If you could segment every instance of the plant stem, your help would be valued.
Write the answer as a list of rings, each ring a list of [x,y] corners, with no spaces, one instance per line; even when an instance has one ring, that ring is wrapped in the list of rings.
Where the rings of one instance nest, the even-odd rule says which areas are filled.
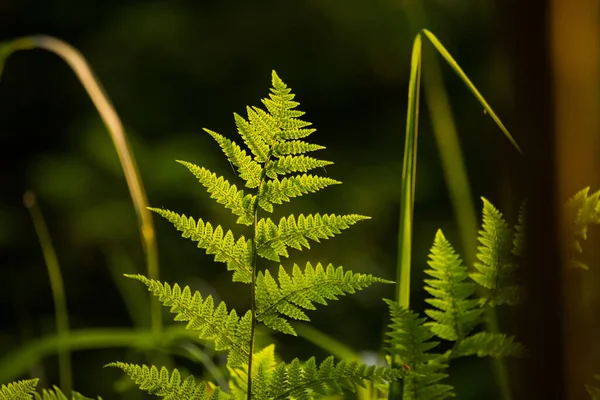
[[[78,50],[62,40],[50,36],[38,35],[13,40],[0,46],[0,73],[7,57],[18,50],[44,49],[59,56],[70,66],[85,89],[101,117],[112,139],[124,173],[136,213],[143,247],[146,257],[147,273],[149,278],[158,280],[159,274],[158,255],[152,217],[151,213],[147,210],[148,204],[147,198],[134,157],[127,141],[124,129],[119,117],[110,100],[101,87],[101,85],[83,56]],[[161,307],[158,301],[151,298],[151,323],[153,331],[158,334],[162,329],[162,320]]]
[[[30,213],[40,244],[48,271],[55,312],[55,316],[57,336],[62,340],[67,340],[69,336],[69,321],[64,284],[57,256],[54,248],[42,213],[39,207],[36,203],[34,194],[30,192],[26,192],[23,197],[24,203]],[[58,354],[59,372],[61,389],[69,396],[73,388],[71,359],[69,350],[64,345],[59,348]]]
[[[250,344],[248,366],[247,400],[251,400],[252,386],[252,370],[254,347],[254,340],[256,325],[256,279],[257,253],[256,236],[257,238],[258,210],[258,195],[257,195],[254,207],[253,242],[252,241],[253,253],[251,289],[251,310],[252,316],[251,325]],[[261,183],[262,185],[262,178]]]

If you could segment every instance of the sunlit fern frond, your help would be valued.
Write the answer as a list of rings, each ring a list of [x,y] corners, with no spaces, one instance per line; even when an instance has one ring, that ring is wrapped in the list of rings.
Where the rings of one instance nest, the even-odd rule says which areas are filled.
[[[215,254],[215,261],[227,263],[227,270],[234,271],[233,280],[245,283],[250,283],[252,278],[252,244],[251,240],[246,240],[242,235],[236,242],[232,233],[229,229],[225,234],[223,229],[220,225],[215,228],[208,222],[205,223],[200,217],[197,222],[191,217],[187,217],[168,210],[153,208],[150,209],[163,217],[173,224],[182,234],[183,238],[189,238],[193,241],[198,242],[198,247],[206,250],[207,254]]]
[[[425,300],[438,310],[427,309],[425,313],[436,322],[425,323],[441,339],[453,341],[466,337],[477,324],[481,322],[481,316],[484,310],[479,307],[479,300],[471,298],[475,292],[475,284],[467,280],[468,278],[467,268],[462,265],[462,260],[439,229],[436,234],[433,246],[430,252],[428,265],[432,268],[424,272],[434,279],[425,279],[425,290],[434,297]]]
[[[297,197],[309,193],[313,193],[332,185],[341,183],[339,181],[325,177],[304,174],[299,176],[285,177],[280,180],[276,178],[263,183],[261,187],[258,205],[266,211],[273,212],[273,204],[281,204],[284,202],[289,202],[291,198]]]
[[[477,271],[468,275],[476,282],[488,289],[490,294],[485,303],[490,306],[505,304],[514,305],[518,303],[522,289],[513,283],[517,265],[512,252],[514,236],[512,230],[504,219],[503,215],[487,200],[483,198],[483,226],[479,233],[478,241],[482,244],[478,248],[477,257],[479,261],[474,264]]]
[[[30,379],[13,382],[7,384],[3,384],[0,388],[0,400],[28,400],[32,399],[39,379],[35,378],[36,379]]]
[[[354,214],[340,216],[331,214],[329,215],[312,214],[307,216],[301,214],[297,217],[291,214],[288,218],[283,217],[277,225],[269,218],[259,220],[257,227],[256,243],[258,255],[269,260],[279,262],[281,256],[288,257],[287,247],[291,247],[301,251],[303,247],[310,248],[308,239],[318,242],[322,239],[328,239],[348,228],[352,225],[358,222],[367,219],[371,217]]]
[[[229,396],[221,393],[220,387],[212,388],[205,382],[196,383],[195,378],[190,375],[184,381],[176,368],[171,374],[164,366],[160,370],[154,366],[138,365],[120,362],[112,362],[105,367],[114,367],[123,370],[134,382],[142,390],[159,397],[164,397],[165,400],[223,400]]]
[[[294,264],[291,277],[281,265],[278,272],[278,282],[274,279],[268,270],[258,273],[256,284],[256,291],[257,319],[270,328],[289,334],[296,335],[295,331],[286,318],[306,321],[310,320],[303,310],[316,310],[315,303],[327,305],[326,300],[337,300],[339,296],[350,294],[366,288],[375,283],[394,283],[394,282],[375,277],[369,274],[354,273],[350,271],[344,271],[342,267],[335,268],[331,263],[325,268],[319,263],[314,267],[308,262],[303,272],[299,266]]]
[[[390,308],[391,324],[389,325],[390,331],[385,334],[389,337],[386,341],[386,350],[394,362],[408,366],[415,374],[404,377],[403,388],[403,399],[422,400],[432,400],[443,399],[454,396],[453,386],[439,382],[448,377],[445,371],[448,367],[446,356],[429,352],[440,343],[431,340],[434,336],[430,329],[424,325],[426,318],[421,318],[415,313],[402,307],[398,303],[391,300],[384,299]]]
[[[43,389],[41,394],[37,393],[34,394],[36,400],[69,400],[67,396],[56,386],[52,389]],[[95,400],[92,398],[86,397],[77,392],[73,391],[71,395],[71,400]],[[102,398],[98,397],[98,400],[102,400]]]
[[[177,161],[190,170],[207,190],[216,201],[232,211],[233,214],[239,216],[237,223],[250,226],[253,222],[253,207],[256,196],[248,194],[245,195],[243,190],[238,190],[236,186],[230,183],[223,177],[219,177],[214,173],[205,168],[193,164],[185,161]]]
[[[261,400],[268,400],[269,388],[273,373],[277,365],[275,354],[275,346],[271,344],[253,355],[252,394],[252,399]],[[229,367],[230,375],[229,387],[232,394],[237,400],[243,400],[247,398],[248,365],[234,368]]]
[[[153,295],[165,306],[170,308],[170,312],[176,314],[175,321],[188,321],[186,329],[199,331],[199,339],[215,341],[215,351],[228,351],[228,366],[238,366],[244,364],[248,360],[251,326],[251,311],[247,312],[243,317],[239,318],[236,311],[232,310],[228,313],[226,304],[222,302],[215,306],[212,296],[203,299],[202,295],[196,290],[193,295],[188,285],[183,289],[177,284],[171,285],[147,278],[142,275],[124,275],[130,278],[135,279],[145,284]]]

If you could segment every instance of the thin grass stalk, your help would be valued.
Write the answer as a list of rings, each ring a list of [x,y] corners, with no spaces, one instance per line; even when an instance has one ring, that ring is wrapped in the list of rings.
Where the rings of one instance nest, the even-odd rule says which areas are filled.
[[[69,319],[64,284],[57,256],[53,245],[42,213],[40,208],[36,203],[34,194],[31,192],[26,192],[23,199],[25,205],[29,211],[42,251],[48,272],[55,311],[55,319],[57,336],[62,340],[67,340],[69,336]],[[62,390],[69,395],[73,388],[73,380],[70,350],[63,345],[58,348],[59,379]]]
[[[64,60],[73,70],[95,106],[103,121],[109,133],[114,145],[125,176],[137,217],[142,243],[146,258],[147,274],[150,279],[159,279],[158,253],[152,216],[148,209],[148,203],[147,198],[134,157],[128,143],[124,129],[119,117],[111,102],[83,56],[78,50],[62,40],[50,36],[39,35],[16,39],[0,46],[0,73],[7,57],[19,50],[43,49],[55,54]],[[154,332],[159,333],[162,328],[162,320],[161,307],[157,300],[151,298],[151,325]]]

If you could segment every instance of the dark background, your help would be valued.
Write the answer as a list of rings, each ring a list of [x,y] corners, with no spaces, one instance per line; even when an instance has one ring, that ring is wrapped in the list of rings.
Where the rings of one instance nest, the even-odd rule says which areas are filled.
[[[237,228],[228,212],[211,200],[189,172],[173,160],[191,161],[234,180],[232,170],[212,139],[201,128],[206,127],[235,139],[232,112],[244,114],[246,105],[256,105],[267,95],[273,68],[293,90],[317,131],[310,139],[328,148],[319,155],[336,163],[327,169],[327,175],[345,183],[285,205],[275,215],[307,213],[357,213],[373,216],[338,237],[314,246],[310,252],[295,253],[291,261],[320,261],[394,280],[395,276],[399,197],[410,56],[414,32],[409,29],[403,1],[385,0],[308,1],[291,3],[278,1],[59,1],[55,2],[0,0],[0,40],[40,33],[56,36],[78,48],[90,63],[123,120],[151,204]],[[111,141],[93,105],[70,69],[57,57],[41,50],[14,54],[6,64],[0,84],[0,246],[3,272],[0,284],[0,353],[53,331],[54,317],[51,293],[40,247],[22,197],[25,190],[34,190],[49,227],[64,276],[72,328],[132,326],[107,264],[116,257],[145,272],[133,206]],[[515,121],[514,84],[507,20],[498,18],[508,12],[491,1],[470,0],[460,1],[423,1],[430,20],[428,28],[443,42],[511,131]],[[513,222],[522,196],[511,175],[519,166],[513,148],[446,64],[442,64],[477,209],[482,195],[491,201]],[[436,230],[440,227],[461,252],[447,190],[425,106],[421,111],[415,215],[413,305],[418,312],[423,308],[422,272]],[[163,280],[185,284],[216,295],[238,310],[247,310],[249,293],[230,282],[230,273],[177,233],[165,220],[155,219]],[[393,298],[393,287],[379,285],[310,313],[314,326],[359,351],[379,351],[388,313],[381,297]],[[113,383],[121,375],[100,367],[114,360],[129,361],[121,349],[74,353],[75,389],[85,394],[114,398]],[[452,378],[462,399],[489,397],[494,390],[487,360],[458,360]],[[285,359],[326,354],[304,340],[285,337],[278,348]],[[45,378],[40,385],[58,384],[56,357],[49,357],[34,371]],[[201,367],[188,366],[192,373]]]

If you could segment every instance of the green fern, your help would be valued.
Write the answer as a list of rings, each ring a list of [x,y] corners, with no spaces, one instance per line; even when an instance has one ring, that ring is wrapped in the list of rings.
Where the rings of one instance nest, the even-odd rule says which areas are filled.
[[[594,224],[600,224],[600,190],[588,196],[590,188],[586,187],[573,196],[566,204],[566,208],[571,224],[571,231],[572,241],[570,244],[573,253],[582,253],[582,246],[580,241],[587,239],[587,234],[589,225]],[[570,266],[575,268],[590,269],[586,264],[578,260],[573,256],[570,260]]]
[[[278,282],[273,278],[268,270],[259,272],[256,280],[257,288],[257,320],[275,330],[292,335],[296,335],[295,331],[284,317],[306,321],[311,321],[302,309],[316,310],[314,303],[327,305],[326,300],[337,300],[339,295],[351,294],[363,289],[375,283],[395,283],[367,274],[355,274],[349,271],[345,272],[342,267],[335,268],[331,263],[325,268],[319,263],[314,267],[308,262],[303,272],[295,263],[291,277],[281,265],[278,274]]]
[[[37,385],[39,379],[35,378],[35,379],[22,380],[17,382],[13,382],[6,385],[2,385],[0,388],[0,400],[27,400],[31,399]]]
[[[135,383],[142,390],[159,397],[163,397],[167,400],[218,400],[227,396],[221,396],[221,391],[219,387],[209,387],[206,382],[196,383],[195,378],[190,375],[184,381],[176,368],[171,374],[164,366],[160,370],[154,366],[137,365],[120,362],[112,362],[105,367],[114,367],[123,370]]]
[[[521,288],[513,283],[514,274],[517,268],[513,252],[514,234],[502,215],[490,202],[483,198],[483,226],[478,239],[482,245],[478,247],[477,257],[479,261],[474,264],[477,271],[469,275],[473,280],[490,291],[489,295],[485,300],[489,306],[506,304],[513,305],[517,304],[521,293]]]
[[[175,321],[188,321],[187,328],[198,331],[201,339],[212,341],[216,350],[228,352],[227,366],[231,372],[230,389],[234,397],[251,399],[305,398],[350,390],[368,380],[379,384],[401,378],[406,372],[383,367],[369,367],[357,362],[334,362],[332,357],[326,359],[318,368],[314,357],[303,363],[296,359],[288,364],[275,362],[273,347],[268,347],[259,352],[254,352],[254,338],[257,321],[279,332],[296,335],[288,319],[309,320],[304,310],[315,310],[315,303],[324,305],[342,295],[354,293],[376,283],[394,283],[366,274],[356,274],[339,267],[306,264],[304,272],[295,264],[290,275],[280,264],[277,282],[267,269],[259,271],[257,264],[259,258],[277,262],[283,257],[289,257],[289,248],[300,250],[310,247],[309,241],[319,242],[332,237],[358,222],[370,218],[359,214],[340,215],[330,214],[290,215],[275,222],[270,218],[259,218],[259,211],[273,212],[274,206],[288,202],[293,198],[315,192],[340,183],[336,180],[306,173],[333,163],[305,155],[325,148],[302,140],[314,132],[309,123],[299,119],[304,113],[295,109],[298,105],[291,91],[273,71],[271,95],[263,101],[266,111],[256,107],[246,107],[247,118],[234,114],[236,128],[248,150],[218,133],[205,129],[215,140],[244,183],[244,190],[208,169],[183,161],[177,161],[188,169],[208,191],[210,197],[237,216],[236,223],[252,227],[252,238],[236,237],[232,231],[199,218],[195,219],[169,210],[150,208],[173,224],[185,237],[190,239],[233,272],[232,281],[251,284],[251,309],[240,318],[235,310],[228,311],[224,301],[216,306],[212,297],[203,298],[199,292],[149,279],[141,275],[126,275],[145,284],[153,295],[175,315]],[[142,389],[166,398],[179,399],[203,399],[220,397],[218,390],[209,393],[209,384],[196,385],[191,377],[182,382],[177,370],[171,376],[166,369],[120,363],[112,363],[130,375]]]
[[[440,343],[431,340],[434,336],[430,329],[424,325],[426,318],[421,318],[415,313],[402,307],[396,302],[384,299],[389,306],[391,319],[390,331],[385,334],[390,337],[386,340],[387,345],[386,349],[390,355],[397,363],[414,372],[413,376],[406,376],[403,381],[402,400],[439,400],[454,397],[453,386],[439,382],[448,377],[445,371],[447,367],[447,356],[429,352]]]

